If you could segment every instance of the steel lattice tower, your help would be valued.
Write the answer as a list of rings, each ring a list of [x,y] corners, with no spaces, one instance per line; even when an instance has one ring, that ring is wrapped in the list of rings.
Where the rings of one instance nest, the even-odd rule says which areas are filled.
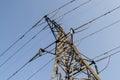
[[[56,40],[55,55],[54,67],[52,72],[52,76],[51,76],[50,80],[101,80],[97,74],[90,65],[95,64],[94,61],[92,61],[90,62],[85,59],[78,50],[73,43],[73,41],[69,38],[70,34],[71,36],[70,31],[67,35],[64,31],[60,25],[58,24],[53,20],[52,20],[46,16],[45,15],[45,19],[47,22]],[[72,34],[74,32],[73,30]],[[86,78],[83,78],[84,77]]]

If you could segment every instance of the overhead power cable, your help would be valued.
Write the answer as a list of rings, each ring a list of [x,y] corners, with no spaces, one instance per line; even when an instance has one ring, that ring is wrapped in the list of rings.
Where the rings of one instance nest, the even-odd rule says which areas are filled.
[[[52,18],[53,17],[63,8],[76,1],[77,0],[72,0],[67,3],[56,9],[45,15],[47,16],[51,15],[53,16],[49,18]],[[39,24],[39,21],[37,25],[37,26],[41,25],[45,23],[45,21]],[[58,17],[57,19],[59,19]],[[54,13],[54,14],[53,15],[53,13]]]
[[[4,51],[0,54],[0,57],[2,57],[5,53],[6,55],[6,51],[7,52],[15,45],[21,40],[34,28],[43,24],[45,22],[41,23],[41,21],[45,18],[43,17],[29,29],[19,38],[14,42]],[[48,14],[46,15],[50,15],[57,11],[58,11],[63,8],[72,3],[77,0],[72,0],[67,3],[58,8],[54,10]]]
[[[92,0],[87,0],[87,1],[83,3],[72,9],[61,15],[54,19],[55,20],[62,18],[66,15],[74,11],[83,6],[91,1]]]
[[[34,39],[36,38],[34,37],[37,37],[39,33],[41,33],[44,29],[45,31],[46,26],[42,29],[30,39],[21,47],[14,53],[10,56],[1,64],[0,63],[0,68],[5,64],[14,56],[21,50],[29,43]]]
[[[104,56],[115,50],[119,49],[120,47],[120,46],[118,46],[108,51],[104,52],[104,53],[97,56],[92,59],[94,59]]]
[[[45,51],[40,51],[26,63],[15,72],[8,78],[6,79],[9,80],[14,76],[21,70],[29,63],[36,59],[36,57],[40,57],[42,55],[40,54],[44,55],[42,53]],[[55,43],[52,43],[43,49],[42,50],[49,48],[50,46],[54,44]],[[49,51],[51,51],[55,50],[53,49],[51,50]]]
[[[116,54],[120,52],[118,51],[116,52],[107,56],[104,55],[106,55],[115,50],[119,49],[120,47],[120,46],[118,46],[114,48],[99,55],[93,58],[94,59],[96,59],[100,57],[104,56],[106,57],[101,58],[95,61],[97,62],[101,61],[105,59],[109,58],[107,65],[100,71],[98,72],[100,73],[104,71],[109,65],[111,56],[115,55]]]
[[[38,53],[34,56],[25,64],[19,69],[8,78],[7,80],[9,80],[14,76],[23,68],[30,62],[41,56],[42,52],[44,52],[44,50],[48,48],[54,44],[55,43],[57,42],[55,41],[43,49],[40,49]],[[11,57],[12,57],[16,54],[14,54],[10,57],[11,60]],[[68,35],[67,33],[66,37]],[[3,63],[2,67],[4,65]],[[53,48],[52,50],[54,50]],[[65,37],[65,36],[64,35],[64,37]],[[21,46],[21,48],[22,48],[22,47]]]
[[[48,48],[54,44],[55,43],[57,42],[55,41],[43,49],[40,49],[38,53],[36,54],[34,55],[36,56],[34,56],[25,64],[19,69],[8,78],[7,80],[9,80],[14,76],[23,68],[30,62],[41,56],[42,52],[44,52],[44,50]],[[64,35],[62,38],[65,37]],[[67,36],[69,33],[66,35]],[[54,50],[53,48],[52,50]]]
[[[120,8],[120,4],[118,7],[116,7],[113,9],[97,17],[93,19],[82,25],[74,29],[74,30],[78,30],[83,27],[99,19],[111,13]]]
[[[46,64],[41,67],[28,78],[27,80],[29,80],[33,77],[44,68],[52,61],[55,59],[53,57],[51,60],[46,63]]]
[[[72,9],[61,15],[54,19],[52,20],[57,20],[62,18],[68,14],[74,11],[83,6],[93,0],[89,0],[85,2]],[[56,12],[58,9],[59,11],[59,8],[57,9],[50,13]],[[45,23],[45,21],[40,24],[40,25]],[[60,10],[62,8],[61,6]],[[48,16],[47,14],[46,16]],[[81,31],[83,31],[82,29]],[[72,2],[72,1],[71,0],[71,2]],[[46,26],[47,26],[47,25],[46,24]],[[86,27],[86,29],[87,29],[87,28]],[[85,30],[85,29],[84,28],[84,30]]]
[[[35,55],[30,61],[32,61],[41,56],[40,54],[41,50],[42,52],[46,52],[44,51],[58,41],[55,41],[53,42],[43,49],[40,48],[38,53],[36,54]],[[65,35],[66,36],[61,37],[61,39],[69,35],[69,33]],[[55,49],[53,47],[53,49],[51,51]]]
[[[29,61],[26,63],[20,68],[13,74],[9,77],[6,79],[9,80],[14,76],[21,70],[29,63]]]
[[[31,78],[41,70],[45,67],[52,61],[55,59],[53,57],[51,60],[44,65],[37,71],[26,80],[29,80]],[[26,63],[13,74],[8,78],[6,79],[9,80],[14,76],[27,65],[29,65],[27,64],[31,62],[29,61]]]
[[[17,74],[22,68],[25,67],[28,63],[32,61],[27,62],[25,65],[24,65],[12,75],[7,80],[11,79],[15,74]],[[104,58],[100,59],[96,61],[97,62],[107,58],[111,56],[114,55],[114,54],[112,54]],[[39,70],[30,77],[30,76],[28,80],[34,76],[36,74],[39,72]],[[51,44],[45,48],[46,49],[55,43],[55,42]],[[118,53],[117,51],[115,54]],[[120,51],[119,52],[120,52]]]
[[[7,50],[8,51],[21,40],[34,28],[38,25],[36,24],[39,24],[44,18],[45,17],[42,18],[34,25],[29,29],[19,38],[11,45],[2,53],[0,55],[1,58],[5,53],[6,55]]]
[[[107,65],[100,71],[98,72],[100,73],[104,71],[109,65],[110,61],[110,58],[115,55],[120,53],[120,51],[117,51],[113,53],[102,58],[95,60],[95,62],[99,62],[104,60],[108,58],[109,58]]]
[[[63,8],[72,3],[76,1],[77,0],[72,0],[67,3],[54,10],[45,16],[48,16],[54,13],[56,13]]]
[[[60,19],[60,21],[63,17],[72,12],[83,6],[91,1],[92,0],[89,0],[85,2],[72,9],[61,15],[54,19],[52,20],[56,20]],[[59,10],[59,8],[57,9],[52,12],[51,13],[55,12]],[[40,25],[45,23],[45,21],[40,24]],[[47,14],[46,16],[48,16]],[[60,9],[61,9],[61,8],[60,7]],[[54,13],[54,15],[55,15],[55,14]],[[51,18],[51,17],[50,16],[50,18]]]
[[[80,40],[81,41],[93,35],[106,29],[113,26],[114,25],[118,23],[120,23],[120,20],[118,20],[110,24],[109,25],[102,28],[86,36],[76,41],[75,43],[78,43],[77,45],[79,45]]]
[[[100,71],[98,73],[100,74],[102,72],[109,66],[110,60],[111,57],[117,54],[120,54],[120,50],[118,51],[117,51],[104,57],[96,60],[94,61],[95,63],[98,62],[102,61],[108,58],[109,58],[107,63],[105,67]],[[88,65],[90,65],[94,64],[92,63],[90,64]]]
[[[119,54],[120,53],[120,49],[119,51],[117,51],[111,54],[99,59],[94,62],[98,62],[108,58],[113,56],[114,55]]]
[[[74,11],[83,6],[91,1],[92,0],[89,0],[85,2],[72,9],[61,15],[54,19],[52,20],[56,20],[61,19],[59,21],[65,16],[70,13]],[[60,8],[59,8],[51,12],[51,13],[57,12],[55,11],[59,11],[59,9],[64,8],[62,7]],[[43,22],[37,26],[44,24],[45,22],[46,21]],[[53,14],[55,15],[57,13]],[[49,14],[45,15],[48,16],[48,15]],[[71,0],[71,2],[72,2],[72,1]],[[52,15],[52,17],[53,17],[53,16]],[[50,18],[51,18],[51,17],[50,16]]]

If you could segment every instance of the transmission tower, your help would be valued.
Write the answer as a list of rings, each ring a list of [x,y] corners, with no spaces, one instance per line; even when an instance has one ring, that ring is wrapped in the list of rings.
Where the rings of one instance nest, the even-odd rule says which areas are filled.
[[[97,71],[97,67],[94,61],[90,61],[84,58],[78,50],[73,43],[72,37],[74,33],[74,31],[72,28],[71,31],[67,34],[65,33],[61,26],[62,25],[57,24],[55,21],[50,19],[49,17],[45,16],[45,19],[49,26],[56,40],[55,53],[55,57],[54,66],[50,80],[101,80],[98,75],[91,66],[93,63],[95,66],[96,71]]]

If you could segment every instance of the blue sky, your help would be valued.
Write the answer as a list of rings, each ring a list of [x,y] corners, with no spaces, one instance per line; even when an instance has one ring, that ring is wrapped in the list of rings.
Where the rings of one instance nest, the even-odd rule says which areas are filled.
[[[0,0],[0,50],[0,54],[6,50],[10,45],[18,39],[41,18],[45,15],[66,3],[70,1],[66,0],[35,0]],[[107,12],[120,5],[120,0],[90,0],[92,1],[65,16],[61,20],[56,22],[62,25],[63,29],[67,32],[69,32],[70,28],[75,28]],[[81,41],[77,47],[80,52],[90,58],[94,58],[94,57],[112,49],[120,45],[120,36],[119,38],[120,30],[120,23],[118,23],[100,32]],[[0,68],[0,80],[5,80],[23,65],[30,59],[38,52],[39,48],[44,48],[48,45],[55,40],[52,34],[49,29],[47,29],[41,33],[22,49],[5,64],[1,67]],[[74,35],[74,42],[110,24],[120,19],[120,9],[118,9],[113,12],[101,18],[86,26],[84,27],[90,27],[84,31]],[[26,66],[13,77],[9,80],[26,80],[35,72],[55,56],[48,54],[43,56],[39,58],[30,63]],[[116,54],[118,55],[111,56],[110,63],[106,70],[99,74],[102,80],[112,80],[119,79],[120,66],[119,62],[120,54]],[[8,58],[18,50],[23,45],[30,39],[40,30],[48,23],[43,24],[43,25],[36,27],[30,32],[21,40],[9,50],[6,53],[6,54],[1,57],[0,58],[0,64],[1,64]],[[53,60],[49,65],[44,68],[34,76],[29,80],[49,80],[52,72],[53,64]],[[56,15],[51,19],[54,19],[68,11],[81,4],[87,1],[88,0],[78,0],[73,3],[65,7],[59,11],[57,15]],[[97,63],[99,70],[103,69],[106,65],[108,61],[108,59],[107,59]],[[114,51],[110,53],[110,54],[120,50],[120,49],[118,49]],[[77,43],[74,44],[77,45]]]

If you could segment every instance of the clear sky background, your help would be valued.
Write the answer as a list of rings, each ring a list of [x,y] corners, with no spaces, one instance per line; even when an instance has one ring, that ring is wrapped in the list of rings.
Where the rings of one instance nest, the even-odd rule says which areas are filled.
[[[71,0],[0,0],[0,54],[1,54],[11,45],[18,39],[30,28],[40,19],[45,15],[58,8],[64,4],[70,1]],[[56,41],[55,40],[50,30],[51,29],[48,29],[42,32],[29,43],[22,49],[20,51],[16,52],[19,49],[38,32],[48,23],[43,24],[43,25],[36,27],[29,32],[28,34],[9,50],[2,56],[0,58],[0,65],[6,61],[9,57],[15,53],[15,55],[8,61],[2,66],[0,68],[0,80],[5,80],[22,66],[38,52],[39,48],[44,48],[54,41]],[[75,10],[67,15],[59,21],[58,19],[57,22],[62,25],[63,29],[67,32],[69,32],[70,28],[75,28],[111,10],[120,5],[120,0],[91,0],[90,2],[76,10]],[[81,41],[80,41],[78,46],[77,47],[80,52],[90,58],[93,58],[120,45],[120,23],[118,23],[97,33]],[[103,28],[108,25],[120,19],[120,9],[118,9],[113,12],[101,18],[86,26],[84,26],[89,28],[84,31],[79,33],[78,33],[74,35],[74,42],[98,30]],[[42,56],[28,64],[14,76],[9,80],[26,80],[35,72],[45,64],[51,59],[55,56],[48,54],[43,56]],[[118,80],[120,75],[119,73],[120,71],[120,54],[116,54],[110,58],[110,62],[108,67],[102,72],[98,75],[101,77],[101,80]],[[49,80],[52,72],[53,65],[54,60],[50,63],[30,79],[31,80]],[[52,19],[54,19],[68,11],[81,4],[89,0],[76,0],[76,1],[60,10]],[[109,59],[105,59],[105,60],[98,62],[97,65],[99,69],[99,71],[103,69],[107,64]],[[109,53],[110,54],[120,50],[120,49],[118,49]],[[49,50],[53,48],[54,46],[53,47],[48,49]],[[77,45],[79,43],[74,44]],[[50,17],[52,16],[51,14]]]

